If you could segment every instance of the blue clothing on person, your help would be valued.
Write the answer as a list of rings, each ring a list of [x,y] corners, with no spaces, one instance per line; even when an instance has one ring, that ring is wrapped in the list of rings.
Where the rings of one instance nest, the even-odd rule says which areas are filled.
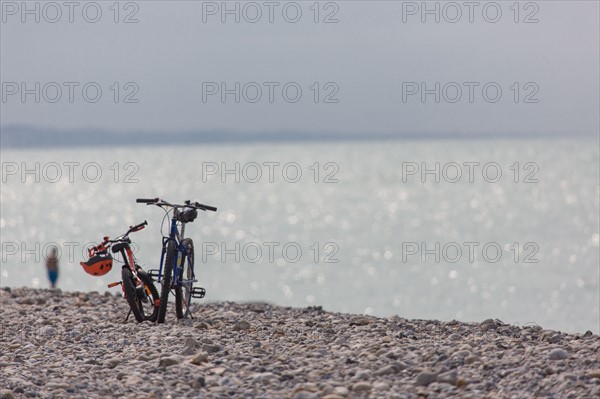
[[[58,276],[58,271],[54,270],[48,270],[48,277],[53,287],[57,284],[56,283]]]

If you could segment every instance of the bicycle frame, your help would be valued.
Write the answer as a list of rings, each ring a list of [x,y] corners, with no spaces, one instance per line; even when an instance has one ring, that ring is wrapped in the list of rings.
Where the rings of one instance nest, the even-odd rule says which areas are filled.
[[[171,219],[171,224],[169,236],[162,238],[162,246],[158,280],[161,284],[163,276],[163,267],[165,262],[167,246],[169,241],[173,241],[175,244],[177,252],[176,257],[174,258],[172,286],[185,285],[189,285],[191,290],[193,283],[197,282],[194,275],[192,275],[192,279],[183,280],[181,275],[183,268],[181,261],[186,257],[190,259],[192,271],[194,270],[194,259],[188,257],[187,249],[183,244],[185,229],[185,224],[183,223],[181,227],[181,234],[177,226],[176,211]]]
[[[124,263],[124,267],[128,267],[131,271],[133,275],[136,285],[141,284],[138,274],[134,256],[129,243],[127,246],[119,251],[120,255],[123,257]],[[111,288],[117,285],[121,284],[121,288],[125,296],[125,292],[121,282],[109,283],[107,288]],[[110,246],[114,245],[112,242]]]

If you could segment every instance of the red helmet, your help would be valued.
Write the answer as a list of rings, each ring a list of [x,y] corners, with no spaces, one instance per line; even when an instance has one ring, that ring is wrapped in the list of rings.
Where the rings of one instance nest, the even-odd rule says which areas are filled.
[[[109,253],[102,251],[104,252],[98,252],[93,256],[91,256],[89,260],[85,262],[80,262],[80,264],[83,268],[85,272],[91,275],[96,276],[100,276],[104,275],[109,272],[112,268],[113,258]]]

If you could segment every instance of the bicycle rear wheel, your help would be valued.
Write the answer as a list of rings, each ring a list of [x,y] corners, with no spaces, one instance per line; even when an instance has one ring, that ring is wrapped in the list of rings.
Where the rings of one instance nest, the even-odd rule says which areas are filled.
[[[178,319],[187,318],[190,314],[190,310],[189,308],[191,303],[194,274],[194,248],[192,239],[187,238],[182,241],[182,244],[186,250],[179,269],[180,274],[179,277],[179,285],[175,288],[176,304],[176,314]]]
[[[137,272],[140,279],[144,285],[144,293],[149,301],[147,302],[143,301],[143,299],[140,300],[140,308],[144,310],[144,314],[147,321],[156,321],[158,314],[160,298],[158,291],[155,286],[152,277],[139,267]]]
[[[158,312],[157,321],[159,323],[164,323],[167,309],[168,299],[170,293],[173,270],[175,259],[177,255],[177,249],[174,241],[168,240],[166,247],[166,254],[162,278],[162,283],[160,299],[160,304]]]
[[[122,282],[126,299],[135,318],[138,322],[149,321],[153,321],[157,318],[158,309],[155,305],[159,299],[158,293],[150,277],[141,269],[138,270],[138,278],[142,281],[142,286],[136,288],[132,271],[125,266],[122,270]]]

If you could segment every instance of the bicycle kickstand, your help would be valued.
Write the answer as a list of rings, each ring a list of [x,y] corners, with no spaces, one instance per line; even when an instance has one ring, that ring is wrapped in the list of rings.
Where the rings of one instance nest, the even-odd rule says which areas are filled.
[[[125,324],[128,320],[132,312],[131,309],[130,309],[124,321]]]

